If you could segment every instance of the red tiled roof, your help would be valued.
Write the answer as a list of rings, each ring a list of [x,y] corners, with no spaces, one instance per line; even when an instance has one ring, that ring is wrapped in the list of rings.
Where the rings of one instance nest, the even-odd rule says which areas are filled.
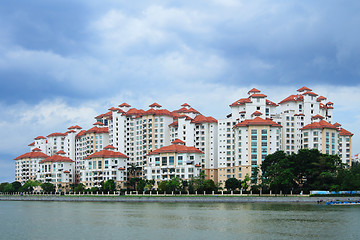
[[[337,127],[323,120],[319,121],[321,122],[315,122],[307,125],[300,129],[300,130],[313,129],[322,129],[326,128],[331,129],[337,129]]]
[[[169,111],[166,109],[150,109],[146,111],[141,115],[149,115],[164,116],[173,116],[173,114]]]
[[[127,156],[122,153],[113,151],[105,149],[98,152],[96,152],[85,158],[84,159],[102,158],[128,158]]]
[[[266,105],[274,106],[278,106],[279,105],[267,99],[266,100]]]
[[[294,116],[305,116],[305,114],[301,113],[299,114],[294,114]]]
[[[117,169],[119,170],[125,170],[125,168],[121,167],[119,168]]]
[[[117,149],[115,147],[111,145],[107,145],[107,146],[103,148],[105,149]]]
[[[265,98],[268,96],[264,94],[253,94],[248,97],[252,98],[250,97],[257,98]]]
[[[132,106],[126,103],[123,103],[117,106],[122,107],[130,107]]]
[[[70,130],[65,133],[75,133],[77,131],[71,130]]]
[[[318,114],[314,116],[312,116],[312,119],[324,119],[324,117]]]
[[[329,102],[325,104],[327,105],[333,105],[333,103],[329,101]]]
[[[183,145],[172,144],[172,145],[162,147],[151,152],[147,155],[154,155],[164,153],[200,153],[204,153],[200,150],[194,147],[190,147]]]
[[[83,130],[79,132],[76,136],[76,138],[78,138],[84,135],[85,135],[86,131],[87,130]]]
[[[34,140],[47,139],[43,136],[39,136],[34,139]]]
[[[230,107],[242,105],[245,105],[247,103],[252,103],[252,101],[248,98],[244,98],[240,99],[230,105]]]
[[[309,95],[314,96],[318,96],[318,94],[317,94],[309,91],[302,94],[303,95]]]
[[[121,109],[113,107],[112,107],[107,110],[112,111],[117,111],[121,110]]]
[[[218,122],[215,118],[211,117],[206,117],[202,115],[197,115],[192,121],[192,123],[198,124],[203,123],[216,123]]]
[[[29,146],[34,146],[35,144],[35,142],[33,142],[28,145]]]
[[[64,173],[70,173],[70,171],[66,171],[68,170],[64,171]]]
[[[353,136],[354,134],[342,128],[340,128],[339,133],[341,136]]]
[[[44,158],[44,159],[48,157],[49,157],[49,156],[43,153],[39,148],[36,148],[34,149],[30,152],[26,153],[15,158],[14,160],[18,160],[28,158],[32,159],[33,158]]]
[[[336,127],[340,127],[342,125],[338,123],[334,123],[336,124],[332,124]]]
[[[39,162],[41,165],[41,163],[50,162],[74,162],[74,161],[67,157],[59,155],[53,155],[49,157],[48,157],[45,159]]]
[[[119,113],[126,114],[126,112],[120,109],[116,111],[118,112],[116,113]]]
[[[304,86],[304,87],[301,88],[297,90],[298,92],[307,91],[312,91],[312,90]]]
[[[201,167],[201,165],[200,164],[196,164],[195,167]]]
[[[176,139],[172,142],[170,143],[175,144],[181,144],[185,145],[185,142],[179,139]]]
[[[248,94],[253,93],[260,93],[261,91],[255,88],[251,89],[248,93]]]
[[[173,111],[174,112],[171,112],[174,119],[176,119],[180,117],[182,115],[178,113]]]
[[[157,103],[154,103],[148,106],[151,108],[153,107],[157,107],[161,108],[162,106]]]
[[[168,125],[171,127],[178,127],[178,121],[174,121],[174,122]]]
[[[254,111],[256,112],[252,113],[252,115],[258,116],[262,115],[262,113],[258,111]]]
[[[136,115],[134,116],[142,115],[145,111],[141,109],[131,108],[133,109],[129,109],[126,113],[126,117],[127,116]]]
[[[178,110],[173,111],[173,112],[178,113],[186,113],[186,112],[188,109],[184,107],[182,108],[181,108]]]
[[[188,110],[187,109],[185,113],[191,113],[200,114],[198,111],[193,108],[190,107]]]
[[[292,101],[296,102],[301,101],[303,101],[303,96],[301,95],[290,95],[290,96],[286,98],[279,103],[280,104]]]
[[[95,126],[95,127],[92,128],[86,131],[86,135],[88,133],[94,133],[98,134],[103,133],[107,133],[109,132],[107,127],[102,127],[100,128]]]
[[[102,126],[105,125],[101,122],[97,122],[92,125],[98,125]]]
[[[72,126],[67,129],[82,129],[80,126],[76,125],[74,126]]]
[[[53,133],[47,136],[48,137],[54,137],[61,136],[65,136],[68,134],[66,133]]]
[[[256,118],[252,119],[245,120],[235,125],[235,126],[233,127],[255,126],[267,126],[282,127],[282,126],[275,122],[269,119],[263,119],[259,117],[254,117]]]
[[[186,103],[185,103],[180,106],[184,107],[190,107],[190,105]]]
[[[62,150],[59,151],[55,153],[59,155],[62,154],[67,154]]]
[[[319,102],[323,100],[326,100],[328,98],[321,96],[320,95],[317,99],[317,102]]]
[[[112,116],[112,111],[110,111],[104,114],[101,114],[95,117],[95,119],[100,119],[105,117],[109,117]]]

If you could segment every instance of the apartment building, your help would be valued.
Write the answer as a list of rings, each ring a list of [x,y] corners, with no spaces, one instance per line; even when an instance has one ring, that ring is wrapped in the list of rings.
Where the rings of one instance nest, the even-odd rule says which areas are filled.
[[[14,159],[15,161],[15,181],[17,181],[23,184],[27,181],[30,180],[37,180],[37,176],[39,171],[39,163],[43,160],[49,157],[49,156],[44,153],[38,148],[34,148],[29,152],[19,156]]]
[[[80,171],[84,169],[85,163],[84,159],[90,155],[96,152],[100,151],[109,144],[109,132],[108,127],[106,127],[104,123],[100,122],[95,122],[93,127],[88,130],[83,130],[77,133],[75,137],[76,149],[76,155],[75,159],[76,163],[76,182],[79,182],[81,173]]]
[[[157,168],[154,175],[147,170],[153,165],[148,162],[154,159],[149,154],[164,147],[172,146],[174,141],[182,141],[186,147],[194,147],[201,151],[199,165],[208,177],[217,182],[223,183],[231,176],[242,180],[247,174],[251,175],[253,169],[260,166],[266,155],[282,149],[288,154],[295,153],[302,148],[318,148],[322,153],[338,154],[344,163],[351,165],[351,139],[353,134],[343,128],[338,123],[332,124],[334,104],[325,97],[314,93],[310,88],[302,87],[278,103],[269,100],[267,96],[256,88],[251,89],[247,95],[230,104],[230,113],[223,119],[218,120],[212,117],[206,117],[185,102],[178,110],[170,111],[164,108],[158,103],[151,104],[147,110],[132,108],[130,104],[125,103],[109,108],[107,112],[95,117],[96,122],[92,128],[85,130],[78,126],[69,127],[67,132],[52,133],[46,137],[38,136],[29,146],[31,150],[38,149],[50,157],[59,151],[64,151],[67,157],[75,161],[76,182],[80,182],[82,172],[87,166],[85,161],[88,156],[101,151],[109,144],[114,147],[114,151],[123,153],[127,157],[126,161],[127,165],[133,164],[137,166],[139,177],[161,179],[169,179],[169,174],[157,174]],[[90,188],[90,180],[86,181]]]
[[[147,164],[144,168],[144,174],[147,179],[151,180],[151,179],[155,180],[157,185],[161,181],[169,180],[173,178],[178,177],[182,179],[188,180],[199,175],[201,168],[201,158],[204,153],[200,150],[194,147],[185,146],[185,142],[177,139],[171,143],[171,145],[162,147],[153,151],[148,154],[148,159]]]
[[[128,157],[120,152],[117,152],[115,147],[108,145],[102,150],[94,153],[85,158],[84,159],[84,169],[81,170],[80,182],[85,185],[86,188],[97,187],[101,187],[101,183],[111,179],[115,181],[118,189],[126,186],[124,184],[127,179],[127,161]]]
[[[54,184],[57,192],[68,191],[73,183],[75,183],[75,161],[71,160],[70,158],[66,157],[66,153],[64,151],[60,150],[53,155],[48,157],[45,159],[39,162],[39,172],[37,178],[38,181],[45,183],[45,182]]]

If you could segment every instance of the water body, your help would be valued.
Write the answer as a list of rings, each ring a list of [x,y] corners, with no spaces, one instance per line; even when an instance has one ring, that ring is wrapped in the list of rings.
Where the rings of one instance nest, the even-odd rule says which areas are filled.
[[[240,203],[137,203],[71,202],[37,202],[15,201],[1,201],[0,206],[0,239],[138,239],[267,239],[360,239],[360,206],[330,206],[310,204]]]

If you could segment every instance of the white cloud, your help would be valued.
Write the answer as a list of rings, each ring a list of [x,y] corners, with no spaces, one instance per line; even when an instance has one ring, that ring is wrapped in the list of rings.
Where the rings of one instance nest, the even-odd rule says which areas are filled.
[[[65,132],[69,126],[77,124],[84,127],[88,127],[94,120],[92,118],[96,116],[95,107],[83,106],[70,106],[61,100],[45,101],[33,106],[23,103],[10,106],[4,105],[5,104],[0,105],[1,112],[4,117],[0,123],[0,135],[5,137],[0,138],[0,151],[4,153],[21,155],[27,145],[32,142],[33,138],[42,135],[47,135],[53,132]]]

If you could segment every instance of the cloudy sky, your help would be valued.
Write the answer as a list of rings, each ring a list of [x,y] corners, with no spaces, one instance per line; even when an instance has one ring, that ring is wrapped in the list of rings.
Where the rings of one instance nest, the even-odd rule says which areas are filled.
[[[76,124],[90,129],[96,115],[103,113],[110,107],[126,102],[137,108],[144,108],[156,101],[170,110],[178,108],[182,103],[187,102],[206,116],[224,118],[229,112],[229,104],[244,96],[250,88],[256,87],[269,96],[270,100],[278,102],[289,95],[296,93],[296,89],[306,86],[335,103],[335,121],[342,124],[344,128],[354,133],[353,142],[354,153],[360,152],[360,33],[360,2],[353,0],[343,2],[330,0],[306,1],[277,0],[257,0],[248,1],[236,0],[160,1],[94,1],[90,0],[68,1],[20,1],[14,0],[1,4],[0,9],[0,163],[0,182],[14,180],[14,158],[28,151],[34,137],[59,131],[64,132],[68,126]]]

